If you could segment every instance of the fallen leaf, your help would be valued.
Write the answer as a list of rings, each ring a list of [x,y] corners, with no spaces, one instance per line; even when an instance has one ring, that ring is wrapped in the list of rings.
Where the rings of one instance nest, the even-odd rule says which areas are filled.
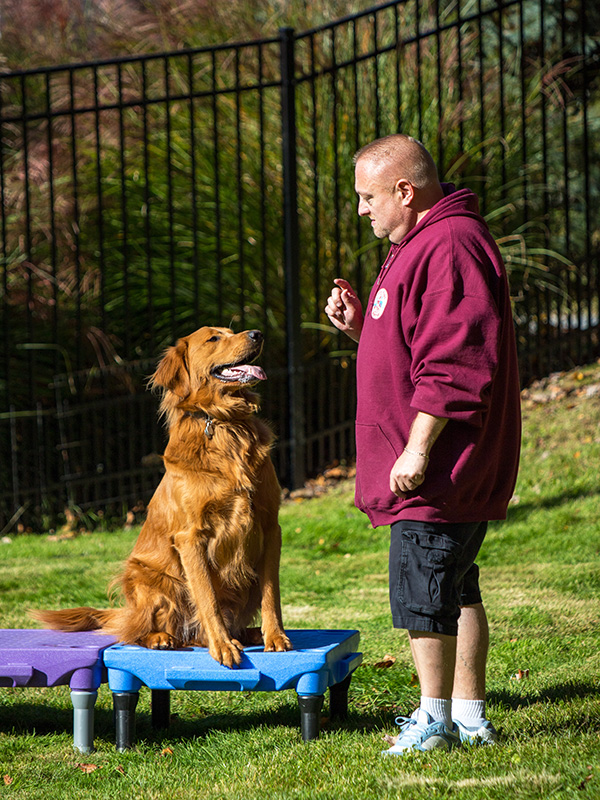
[[[579,791],[580,790],[585,790],[587,787],[587,782],[588,782],[592,779],[592,775],[590,774],[584,778],[578,786]]]
[[[387,654],[383,656],[383,660],[374,664],[375,668],[383,669],[391,667],[396,661],[396,657],[391,655]]]
[[[3,777],[4,784],[8,786],[9,784],[10,786],[13,782],[13,778],[10,776],[6,774]]]
[[[416,673],[412,673],[411,675],[411,679],[409,683],[410,687],[414,687],[419,685],[419,679],[417,674]]]
[[[118,765],[116,768],[116,771],[120,772],[121,774],[126,775],[125,769],[124,769],[122,765]]]
[[[397,738],[388,734],[387,734],[383,737],[383,741],[388,744],[392,746],[395,745]]]
[[[99,765],[93,764],[89,764],[77,763],[76,766],[78,768],[84,773],[89,774],[100,768]]]
[[[165,747],[161,752],[161,756],[173,755],[174,750],[173,752],[172,748],[168,747]]]

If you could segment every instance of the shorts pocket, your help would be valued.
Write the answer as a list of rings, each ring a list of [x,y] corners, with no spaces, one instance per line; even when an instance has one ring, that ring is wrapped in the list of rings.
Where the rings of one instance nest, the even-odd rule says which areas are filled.
[[[460,544],[439,535],[406,529],[402,532],[401,553],[401,560],[397,590],[399,600],[404,607],[413,612],[430,615],[450,615],[458,611],[460,590],[458,573],[462,548]]]

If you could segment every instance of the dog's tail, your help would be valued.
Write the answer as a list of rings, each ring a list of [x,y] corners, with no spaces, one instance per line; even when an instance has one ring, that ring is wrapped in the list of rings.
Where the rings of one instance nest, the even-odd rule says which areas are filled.
[[[107,609],[101,610],[90,607],[80,607],[62,610],[38,610],[31,612],[31,616],[46,627],[51,629],[72,632],[97,630],[105,628],[115,621],[115,617],[121,613],[121,609]]]

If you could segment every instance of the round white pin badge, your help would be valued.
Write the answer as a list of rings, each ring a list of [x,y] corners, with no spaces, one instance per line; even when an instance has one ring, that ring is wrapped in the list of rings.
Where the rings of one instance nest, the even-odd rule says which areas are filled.
[[[382,315],[386,307],[388,300],[388,294],[386,289],[384,287],[378,291],[374,301],[371,313],[372,318],[379,319]]]

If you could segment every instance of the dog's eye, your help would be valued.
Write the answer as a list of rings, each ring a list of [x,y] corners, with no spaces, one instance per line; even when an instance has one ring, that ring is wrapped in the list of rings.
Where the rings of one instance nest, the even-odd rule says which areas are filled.
[[[220,340],[220,337],[215,335],[208,339],[207,342],[215,342]]]

